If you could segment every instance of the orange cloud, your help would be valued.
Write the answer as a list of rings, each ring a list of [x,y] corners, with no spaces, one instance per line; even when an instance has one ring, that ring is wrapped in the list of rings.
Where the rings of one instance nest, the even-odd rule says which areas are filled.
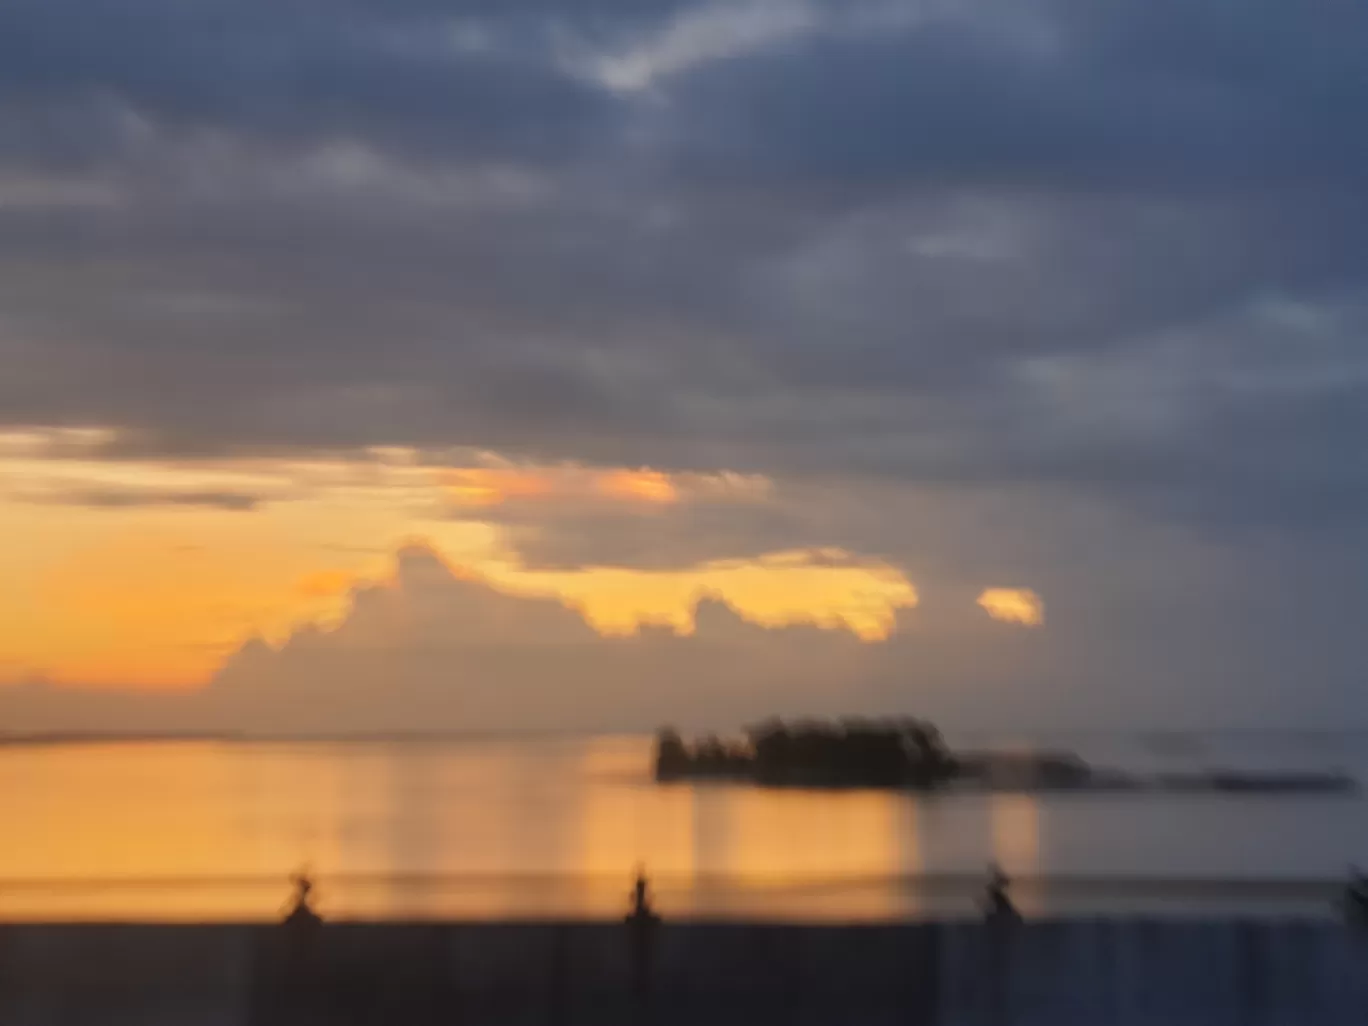
[[[1045,622],[1045,612],[1043,600],[1035,591],[1025,588],[992,588],[982,591],[976,603],[994,620],[1029,627],[1043,626]]]
[[[616,502],[663,506],[686,501],[729,502],[754,502],[769,496],[770,483],[767,477],[734,473],[668,473],[645,466],[641,468],[599,468],[569,464],[549,466],[459,466],[436,472],[448,500],[466,508],[480,509],[515,501]]]
[[[612,499],[663,504],[670,504],[679,501],[679,491],[667,475],[658,471],[643,469],[639,470],[621,470],[600,474],[595,482],[598,493]]]
[[[647,625],[665,625],[682,634],[693,633],[695,604],[700,594],[721,597],[749,622],[774,628],[801,623],[850,632],[866,642],[888,639],[896,627],[898,610],[915,607],[920,599],[914,587],[897,568],[878,562],[859,562],[843,553],[845,563],[831,562],[834,550],[798,551],[759,556],[753,559],[717,561],[677,570],[655,571],[600,567],[557,573],[534,573],[522,570],[493,578],[502,586],[552,593],[576,606],[595,629],[605,635],[628,635]]]
[[[596,499],[654,504],[671,504],[681,500],[681,487],[671,475],[650,468],[632,469],[622,468],[598,469],[565,465],[545,467],[484,467],[454,468],[441,471],[440,475],[447,497],[459,506],[478,508],[498,506],[510,501],[551,500],[582,501]]]
[[[556,490],[553,480],[545,473],[534,470],[477,467],[452,469],[443,472],[442,477],[448,497],[460,506],[487,507],[497,506],[511,500],[539,499],[551,496]]]

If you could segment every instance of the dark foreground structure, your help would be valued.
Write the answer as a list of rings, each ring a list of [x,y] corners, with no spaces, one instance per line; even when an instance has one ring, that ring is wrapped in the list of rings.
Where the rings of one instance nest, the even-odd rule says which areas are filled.
[[[616,1026],[620,1024],[855,1026],[1013,1024],[1104,1026],[1108,1024],[1326,1026],[1368,1023],[1368,940],[1334,922],[1205,922],[1105,920],[1024,923],[1002,930],[970,922],[848,927],[655,923],[642,958],[642,931],[630,923],[357,925],[325,924],[300,930],[279,926],[121,926],[25,925],[0,928],[0,1022],[8,1026],[285,1026],[437,1026]]]

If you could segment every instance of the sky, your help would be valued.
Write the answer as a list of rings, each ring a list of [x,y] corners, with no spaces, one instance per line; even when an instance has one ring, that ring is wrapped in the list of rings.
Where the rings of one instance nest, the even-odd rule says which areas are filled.
[[[8,0],[0,8],[0,722],[7,729],[633,728],[665,721],[726,726],[757,715],[922,713],[956,726],[1368,725],[1364,616],[1368,609],[1368,176],[1367,8],[1338,0],[580,0]]]

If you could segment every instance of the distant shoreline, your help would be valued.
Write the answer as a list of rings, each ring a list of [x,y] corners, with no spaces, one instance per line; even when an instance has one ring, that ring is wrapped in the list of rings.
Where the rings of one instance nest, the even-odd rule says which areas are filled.
[[[726,782],[744,786],[830,790],[870,789],[945,794],[1017,793],[1021,794],[1208,794],[1262,796],[1291,795],[1357,795],[1359,782],[1341,770],[1240,769],[1217,765],[1190,770],[1141,773],[1093,766],[1068,749],[951,751],[938,728],[926,720],[904,719],[784,722],[775,718],[747,729],[744,740],[725,740],[711,734],[687,743],[673,728],[661,728],[656,739],[656,781],[662,785],[700,781]]]
[[[1253,770],[1215,763],[1189,771],[1136,773],[1090,766],[1068,751],[1037,750],[1032,752],[980,750],[959,753],[957,771],[937,788],[945,796],[1008,793],[1056,796],[1109,795],[1354,798],[1364,794],[1359,779],[1338,770]],[[647,732],[631,730],[597,731],[574,729],[496,729],[488,730],[396,730],[317,733],[298,732],[210,731],[47,731],[0,733],[0,751],[91,746],[206,744],[237,745],[429,745],[507,741],[550,741],[617,737],[643,739]],[[784,787],[824,791],[861,790],[910,790],[902,785],[825,781],[818,777],[781,783],[757,781],[748,757],[742,765],[723,766],[723,772],[704,770],[690,763],[663,779],[657,774],[657,783],[751,787]],[[1093,733],[1143,738],[1159,734],[1184,737],[1254,732],[1235,727],[1202,731],[1098,730]],[[1301,728],[1258,728],[1259,733],[1293,735],[1310,733]],[[993,780],[992,764],[1010,764],[1009,781]],[[1051,774],[1037,772],[1047,764],[1068,769],[1061,780],[1048,780]],[[1352,735],[1361,727],[1325,733]],[[1025,781],[1017,774],[1028,768]]]
[[[571,738],[576,737],[613,736],[613,732],[558,730],[492,730],[488,731],[380,731],[333,733],[261,733],[245,731],[177,732],[55,732],[0,734],[0,748],[39,747],[92,744],[129,744],[203,742],[252,744],[259,743],[346,743],[427,742]],[[634,732],[622,732],[620,736],[643,736]]]

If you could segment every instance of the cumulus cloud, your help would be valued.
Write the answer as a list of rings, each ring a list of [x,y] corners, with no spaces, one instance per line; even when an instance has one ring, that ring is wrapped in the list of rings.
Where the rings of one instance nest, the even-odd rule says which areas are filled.
[[[334,630],[304,627],[276,647],[251,641],[226,662],[207,692],[224,716],[248,725],[276,729],[360,729],[423,724],[472,729],[566,727],[641,726],[664,719],[704,720],[722,712],[760,715],[765,709],[833,708],[831,683],[862,663],[865,644],[845,630],[801,626],[769,628],[750,622],[719,598],[700,597],[694,612],[694,630],[684,635],[668,627],[646,627],[628,636],[603,636],[578,611],[553,598],[502,593],[483,580],[454,571],[428,548],[412,547],[399,553],[393,581],[354,589],[349,613]]]
[[[1307,726],[1349,713],[1363,644],[1350,603],[1308,629],[1326,657],[1309,676],[1300,653],[1277,638],[1289,607],[1266,589],[1258,567],[1212,579],[1187,577],[1181,599],[1171,599],[1169,564],[1127,577],[1128,587],[1101,603],[1084,591],[1055,597],[1057,615],[1050,630],[1004,630],[951,592],[928,592],[925,605],[899,613],[897,630],[881,643],[862,642],[848,631],[800,625],[769,629],[750,622],[727,603],[705,597],[696,602],[693,634],[652,626],[629,636],[604,637],[559,600],[504,593],[445,565],[426,549],[403,552],[392,582],[355,588],[348,615],[337,629],[302,627],[276,645],[250,641],[228,660],[207,690],[171,693],[105,687],[88,690],[33,681],[0,688],[0,718],[10,731],[196,729],[313,734],[386,730],[649,729],[671,720],[685,727],[729,729],[762,716],[926,714],[950,728],[1015,730],[1077,724],[1132,729],[1139,723],[1189,727],[1229,726],[1232,706],[1251,724],[1282,716]],[[1336,595],[1352,595],[1361,563],[1339,558],[1343,573]],[[1094,555],[1110,574],[1127,567],[1123,555],[1101,549]],[[1298,594],[1319,575],[1304,569],[1285,578]],[[347,581],[318,579],[305,582],[310,590],[333,593]],[[1297,680],[1297,706],[1289,714],[1287,680]],[[1221,618],[1231,608],[1243,609],[1238,621]],[[1093,541],[1076,536],[1075,549]]]

